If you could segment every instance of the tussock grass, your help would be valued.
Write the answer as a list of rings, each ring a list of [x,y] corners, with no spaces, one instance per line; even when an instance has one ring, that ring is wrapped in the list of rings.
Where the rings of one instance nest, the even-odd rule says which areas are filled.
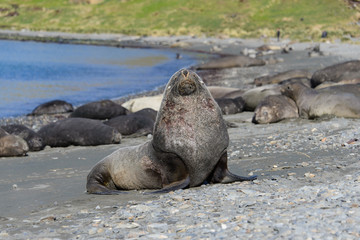
[[[358,22],[360,16],[357,10],[349,7],[345,0],[180,0],[55,0],[16,0],[0,0],[0,28],[21,30],[20,29],[90,33],[120,33],[132,35],[173,35],[222,36],[248,38],[259,37],[274,37],[277,28],[281,29],[282,37],[300,40],[319,40],[322,31],[326,30],[330,38],[337,38],[345,40],[351,37],[359,37],[360,33]]]

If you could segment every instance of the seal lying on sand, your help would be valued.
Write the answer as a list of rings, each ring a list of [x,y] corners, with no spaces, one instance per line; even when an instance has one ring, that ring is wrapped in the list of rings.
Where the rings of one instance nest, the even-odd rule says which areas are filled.
[[[68,102],[60,100],[54,100],[42,104],[36,107],[29,115],[33,115],[38,116],[36,115],[53,114],[57,114],[71,112],[73,111],[73,107],[72,104],[68,103]]]
[[[156,116],[156,111],[152,109],[144,109],[137,112],[131,114],[119,116],[111,119],[103,123],[108,125],[118,130],[122,135],[132,137],[145,136],[149,134],[152,134]],[[152,116],[155,112],[155,118]]]
[[[300,117],[303,117],[311,119],[327,115],[340,117],[355,118],[360,118],[360,98],[355,96],[354,94],[341,92],[334,93],[326,92],[320,92],[314,89],[307,87],[301,83],[290,83],[282,86],[282,90],[283,94],[293,99],[296,103],[298,107]]]
[[[90,146],[94,146],[98,145],[107,144],[120,143],[121,139],[121,134],[115,129],[102,123],[101,121],[97,120],[82,118],[68,118],[46,125],[39,130],[38,133],[44,140],[44,144],[53,147],[66,147],[71,145]]]
[[[13,135],[8,134],[6,131],[1,128],[0,129],[0,157],[4,157],[21,156],[25,155],[28,151],[29,149],[27,144],[25,140],[20,137]]]
[[[1,126],[2,130],[3,129],[10,134],[18,136],[24,139],[27,143],[30,151],[39,151],[43,149],[44,147],[43,140],[39,134],[30,129],[23,125],[19,124],[12,124],[10,125]]]
[[[87,178],[87,193],[104,194],[117,194],[122,192],[118,190],[139,189],[161,189],[157,192],[166,192],[187,187],[199,186],[206,181],[210,183],[225,183],[239,181],[253,180],[257,177],[242,177],[230,173],[227,168],[227,149],[229,142],[229,138],[224,120],[218,106],[201,79],[193,72],[183,69],[173,75],[166,86],[162,103],[157,116],[152,140],[141,145],[119,149],[96,164],[90,172]]]
[[[280,89],[281,91],[281,89],[280,85],[276,84],[272,84],[268,85],[265,85],[260,87],[256,87],[245,92],[241,94],[241,96],[245,101],[245,110],[250,111],[254,111],[254,110],[257,106],[266,96],[273,95],[281,95]]]
[[[279,83],[282,81],[294,78],[304,78],[311,79],[312,73],[307,70],[291,70],[279,73],[278,73],[274,75],[270,75],[259,77],[254,79],[254,83],[256,86],[260,86],[270,84],[274,84]]]
[[[196,66],[196,69],[200,70],[207,69],[220,69],[227,68],[242,67],[261,66],[265,65],[265,61],[261,59],[252,58],[245,56],[240,56],[242,55],[238,56],[229,56],[216,59],[210,61],[206,63]]]
[[[103,100],[101,101],[97,101],[88,103],[81,106],[75,109],[73,113],[71,113],[70,117],[97,119],[108,119],[122,115],[126,115],[129,111],[127,109],[120,105],[110,100]]]
[[[254,114],[252,121],[254,123],[264,124],[269,123],[274,123],[280,121],[284,119],[293,118],[299,118],[298,109],[296,103],[290,98],[283,95],[271,95],[264,98],[255,109]]]
[[[333,65],[317,71],[314,73],[311,79],[311,85],[313,88],[322,83],[326,81],[335,82],[339,82],[345,80],[352,80],[359,79],[360,77],[360,60],[351,60],[353,61],[349,61]]]
[[[245,107],[245,102],[243,98],[242,97],[238,97],[233,99],[231,98],[219,98],[215,99],[221,110],[222,114],[226,115],[239,113],[243,112],[243,111]]]

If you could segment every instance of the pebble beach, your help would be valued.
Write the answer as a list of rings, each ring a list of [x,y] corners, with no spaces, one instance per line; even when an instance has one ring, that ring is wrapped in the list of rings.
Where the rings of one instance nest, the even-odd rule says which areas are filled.
[[[257,175],[258,179],[252,182],[207,185],[163,194],[143,194],[147,191],[131,191],[117,196],[105,196],[89,195],[85,193],[86,176],[93,165],[103,157],[120,147],[135,145],[149,140],[150,136],[133,139],[125,138],[120,145],[89,147],[48,148],[40,152],[31,152],[27,157],[0,158],[0,239],[241,239],[248,238],[261,239],[360,239],[360,119],[328,118],[314,120],[300,119],[287,120],[272,124],[258,125],[251,123],[252,111],[224,116],[226,121],[236,124],[237,128],[229,128],[230,144],[228,150],[230,171],[239,175]],[[294,50],[288,54],[275,53],[273,57],[281,61],[261,67],[227,69],[216,73],[218,80],[213,85],[232,87],[249,87],[254,78],[261,75],[293,69],[308,69],[312,71],[349,59],[358,59],[360,46],[355,44],[321,43],[320,47],[324,52],[324,56],[308,57],[308,50],[316,43],[293,43],[289,41],[228,39],[199,39],[191,37],[154,37],[132,38],[124,36],[108,36],[109,43],[117,42],[133,46],[168,47],[219,54],[239,53],[266,43],[279,46],[290,44]],[[36,130],[45,124],[67,116],[58,115],[42,117],[25,116],[0,120],[0,124],[22,123]],[[43,169],[35,167],[45,162],[51,166]],[[30,163],[28,169],[18,170],[25,162]],[[101,38],[97,35],[87,39]],[[127,99],[117,99],[121,103]]]

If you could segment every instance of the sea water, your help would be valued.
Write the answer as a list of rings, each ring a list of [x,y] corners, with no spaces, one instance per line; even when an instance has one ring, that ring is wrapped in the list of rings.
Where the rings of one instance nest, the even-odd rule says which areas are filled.
[[[102,46],[80,45],[14,41],[0,40],[0,118],[7,117],[13,117],[30,113],[38,105],[48,101],[57,99],[64,100],[76,106],[89,102],[105,99],[111,99],[154,89],[167,83],[172,74],[178,70],[195,64],[207,57],[203,54],[187,53],[173,50],[129,48],[119,48]]]

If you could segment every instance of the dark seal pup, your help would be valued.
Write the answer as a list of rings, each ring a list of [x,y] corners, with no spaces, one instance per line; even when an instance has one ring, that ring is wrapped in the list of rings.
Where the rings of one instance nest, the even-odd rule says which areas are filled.
[[[306,86],[301,83],[290,83],[282,86],[282,90],[283,94],[293,99],[296,103],[298,107],[300,117],[312,119],[324,116],[333,116],[349,118],[360,118],[360,98],[351,93],[341,92],[334,93],[330,92],[320,92],[314,89],[310,88]]]
[[[156,117],[156,111],[152,109],[147,108],[131,114],[118,116],[107,121],[103,123],[108,125],[118,130],[122,135],[130,137],[134,137],[145,136],[149,134],[152,134],[155,121]]]
[[[46,125],[39,130],[38,133],[44,140],[44,144],[53,147],[66,147],[72,145],[88,146],[92,146],[108,144],[120,143],[121,139],[121,134],[115,129],[102,123],[101,121],[97,120],[82,118],[68,118]]]
[[[42,104],[38,106],[29,114],[27,115],[33,115],[35,116],[47,114],[58,114],[72,112],[73,110],[73,108],[72,104],[62,100],[54,100]]]
[[[166,192],[187,187],[198,186],[205,182],[214,183],[225,183],[239,181],[255,180],[256,176],[248,177],[243,177],[232,174],[227,168],[227,149],[229,142],[229,138],[224,120],[218,106],[203,82],[196,73],[184,69],[175,73],[170,79],[165,89],[162,103],[157,116],[152,140],[141,145],[119,149],[96,164],[90,172],[87,178],[87,192],[98,194],[120,194],[119,190],[142,189],[161,189],[156,192]]]
[[[226,115],[240,113],[244,111],[245,106],[245,102],[243,98],[242,97],[238,97],[233,99],[231,98],[216,98],[215,100],[219,106],[222,112],[222,114]]]
[[[97,101],[88,103],[81,106],[77,108],[71,113],[70,117],[84,118],[97,119],[101,120],[108,119],[122,115],[128,114],[128,110],[122,106],[110,100],[103,100],[101,101]]]
[[[10,134],[18,136],[24,139],[27,143],[30,151],[39,151],[43,149],[44,145],[43,140],[39,134],[25,126],[20,124],[13,124],[9,125],[5,125],[0,127]]]

